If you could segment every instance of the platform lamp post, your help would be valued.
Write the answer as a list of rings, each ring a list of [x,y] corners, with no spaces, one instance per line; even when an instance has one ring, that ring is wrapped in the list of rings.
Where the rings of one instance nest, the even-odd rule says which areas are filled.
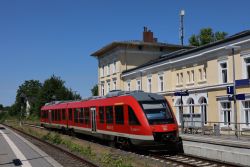
[[[19,117],[20,121],[19,119],[19,125],[22,126],[22,111],[23,111],[26,100],[26,95],[23,93],[21,93],[20,96],[21,101],[21,105],[20,118]]]
[[[240,51],[241,47],[239,46],[234,46],[230,45],[225,47],[226,50],[230,50],[232,54],[233,66],[233,87],[234,89],[233,94],[234,110],[234,114],[235,130],[235,135],[237,139],[239,138],[238,133],[237,117],[237,110],[236,95],[236,91],[235,76],[235,53],[236,51]]]

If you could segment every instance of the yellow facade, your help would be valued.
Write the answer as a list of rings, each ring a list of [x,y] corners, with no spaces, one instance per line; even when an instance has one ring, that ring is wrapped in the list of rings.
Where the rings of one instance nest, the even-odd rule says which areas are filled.
[[[233,102],[228,100],[227,86],[233,86],[233,74],[235,73],[235,80],[249,79],[250,74],[250,33],[248,32],[245,36],[241,36],[220,42],[206,46],[200,49],[199,48],[184,52],[168,58],[168,54],[174,49],[169,50],[164,53],[158,51],[159,48],[144,48],[143,52],[134,47],[114,53],[108,54],[99,59],[99,73],[98,75],[100,95],[104,95],[108,92],[105,85],[105,93],[101,94],[101,83],[105,84],[115,78],[117,79],[117,89],[131,91],[139,89],[148,92],[158,93],[164,95],[172,105],[178,121],[180,114],[180,97],[174,96],[174,92],[189,90],[189,96],[183,97],[183,110],[184,116],[187,122],[191,119],[198,122],[204,119],[206,126],[211,126],[217,122],[222,127],[226,126],[233,129],[235,112],[233,106]],[[250,85],[237,87],[236,94],[242,93],[246,95],[246,100],[237,100],[237,122],[244,123],[250,122]],[[101,76],[102,67],[113,59],[117,60],[117,72],[108,76]],[[241,46],[240,50],[236,51],[232,55],[232,51],[225,48],[228,46]],[[250,128],[248,124],[242,124],[240,128]],[[235,72],[233,69],[233,55],[235,60]],[[147,63],[153,60],[155,63]],[[248,102],[249,104],[249,116],[248,113]],[[162,55],[165,55],[161,58],[158,58]],[[154,61],[158,59],[160,61]]]

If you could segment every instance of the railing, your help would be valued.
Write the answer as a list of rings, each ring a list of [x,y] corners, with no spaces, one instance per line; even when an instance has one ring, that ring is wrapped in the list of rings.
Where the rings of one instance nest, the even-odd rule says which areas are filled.
[[[235,123],[231,122],[230,123],[220,122],[204,122],[204,124],[200,121],[184,121],[184,126],[183,133],[186,134],[208,135],[221,136],[219,135],[236,136],[237,138],[244,137],[249,137],[250,139],[250,125],[245,123],[237,123],[237,131],[235,128]]]

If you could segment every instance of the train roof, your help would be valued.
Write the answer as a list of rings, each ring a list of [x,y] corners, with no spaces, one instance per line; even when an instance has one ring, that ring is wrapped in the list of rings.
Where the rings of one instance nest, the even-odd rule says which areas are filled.
[[[68,104],[78,102],[88,101],[90,100],[105,99],[115,97],[127,96],[131,96],[135,98],[138,101],[145,101],[160,100],[164,100],[165,98],[161,95],[154,93],[150,93],[142,91],[125,91],[115,90],[110,92],[105,96],[94,96],[84,99],[76,101],[69,100],[67,101],[55,101],[48,103],[46,103],[44,107],[46,108],[50,106],[59,106],[64,107]]]

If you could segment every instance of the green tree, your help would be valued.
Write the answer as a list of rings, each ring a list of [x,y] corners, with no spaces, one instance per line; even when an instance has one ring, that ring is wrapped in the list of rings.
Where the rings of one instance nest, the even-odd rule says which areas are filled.
[[[41,89],[42,85],[39,80],[27,80],[18,88],[16,96],[15,104],[12,109],[11,111],[15,113],[19,113],[20,109],[21,111],[21,106],[26,107],[25,104],[26,101],[28,101],[30,105],[31,108],[30,109],[31,114],[35,112],[35,106],[38,100],[39,93]]]
[[[4,107],[1,103],[0,105],[0,110],[3,110],[4,108]]]
[[[226,38],[227,34],[226,32],[220,32],[218,31],[214,33],[212,29],[210,28],[205,28],[201,29],[198,35],[194,35],[194,33],[189,39],[189,45],[196,46],[200,46],[208,44],[216,41],[221,40]]]
[[[98,96],[98,85],[96,83],[91,90],[92,96]]]
[[[53,101],[72,100],[81,99],[81,97],[79,94],[73,93],[74,92],[70,89],[66,88],[65,83],[61,78],[53,75],[49,79],[45,80],[43,85],[39,94],[39,99],[37,104],[36,105],[36,110],[39,111],[40,111],[41,106],[42,106],[46,103]]]

